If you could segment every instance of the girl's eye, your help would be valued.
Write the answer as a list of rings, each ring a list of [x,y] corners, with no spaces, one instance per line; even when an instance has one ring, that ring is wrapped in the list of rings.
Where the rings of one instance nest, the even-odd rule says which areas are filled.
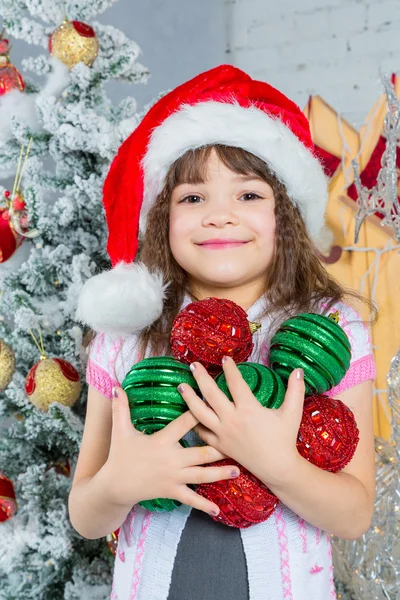
[[[252,200],[261,198],[262,197],[255,193],[246,193],[240,198],[244,198],[246,200]]]
[[[199,196],[195,195],[188,195],[179,202],[180,203],[190,203],[194,204],[199,202],[197,201],[201,201],[203,199]]]

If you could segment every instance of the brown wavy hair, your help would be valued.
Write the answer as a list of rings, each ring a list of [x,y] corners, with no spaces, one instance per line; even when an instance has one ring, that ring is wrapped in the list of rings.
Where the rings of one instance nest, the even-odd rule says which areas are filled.
[[[284,319],[300,312],[315,312],[320,301],[328,301],[323,313],[328,313],[334,302],[353,299],[364,302],[377,317],[372,303],[353,290],[345,288],[328,273],[318,258],[317,249],[311,239],[299,210],[289,198],[285,186],[271,171],[263,160],[240,148],[221,145],[212,145],[188,151],[173,163],[167,174],[164,187],[149,212],[146,232],[139,246],[139,259],[151,270],[161,270],[169,284],[162,316],[140,335],[139,342],[140,356],[144,357],[147,348],[154,355],[170,355],[169,337],[174,318],[178,314],[186,293],[194,300],[198,300],[190,289],[187,275],[174,258],[169,247],[169,213],[172,192],[177,185],[184,183],[201,183],[206,180],[208,161],[213,149],[224,165],[237,174],[255,176],[267,182],[274,190],[276,226],[274,255],[265,275],[264,295],[267,307],[263,316],[274,313],[273,328],[277,328]]]

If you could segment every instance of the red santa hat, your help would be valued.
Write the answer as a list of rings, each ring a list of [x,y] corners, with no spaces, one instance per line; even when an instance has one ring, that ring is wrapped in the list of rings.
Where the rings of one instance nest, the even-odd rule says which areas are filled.
[[[104,184],[103,197],[109,233],[107,248],[113,268],[88,280],[83,287],[79,299],[76,319],[101,332],[122,335],[138,332],[149,326],[161,316],[166,285],[161,273],[150,273],[143,264],[134,263],[138,247],[138,237],[145,232],[148,212],[163,188],[166,175],[171,165],[188,150],[215,144],[239,147],[263,159],[279,180],[285,184],[289,197],[299,209],[312,238],[316,241],[324,224],[324,216],[327,199],[327,181],[319,161],[314,154],[314,148],[307,119],[296,104],[267,83],[254,80],[244,72],[230,65],[222,65],[199,75],[165,95],[153,106],[132,134],[125,140],[112,163]]]

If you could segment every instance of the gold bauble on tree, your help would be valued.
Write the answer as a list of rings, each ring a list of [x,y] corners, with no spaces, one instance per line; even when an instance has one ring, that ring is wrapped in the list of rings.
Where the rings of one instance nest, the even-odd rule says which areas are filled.
[[[11,381],[15,371],[16,367],[16,362],[14,353],[11,347],[7,344],[0,338],[0,392],[3,392],[8,386]]]
[[[81,61],[88,66],[92,66],[97,56],[99,48],[99,43],[95,32],[91,26],[79,21],[70,21],[65,19],[61,25],[51,34],[49,41],[49,53],[62,61],[70,70]]]
[[[57,402],[70,407],[78,400],[81,389],[81,385],[78,372],[69,362],[59,358],[49,358],[43,355],[39,362],[34,365],[29,372],[26,379],[25,389],[29,399],[37,408],[46,412],[52,402]]]

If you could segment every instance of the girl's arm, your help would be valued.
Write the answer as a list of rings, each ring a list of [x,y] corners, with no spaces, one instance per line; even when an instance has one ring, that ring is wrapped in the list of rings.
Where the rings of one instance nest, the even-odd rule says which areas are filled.
[[[360,434],[360,438],[356,452],[350,464],[339,473],[332,473],[319,469],[298,454],[294,456],[293,462],[283,470],[281,480],[271,485],[268,481],[267,475],[260,477],[281,500],[284,504],[309,523],[345,539],[356,539],[366,532],[371,523],[374,504],[375,491],[374,442],[372,402],[372,383],[369,379],[335,396],[346,404],[354,413]],[[262,464],[259,464],[258,474],[262,473]]]

